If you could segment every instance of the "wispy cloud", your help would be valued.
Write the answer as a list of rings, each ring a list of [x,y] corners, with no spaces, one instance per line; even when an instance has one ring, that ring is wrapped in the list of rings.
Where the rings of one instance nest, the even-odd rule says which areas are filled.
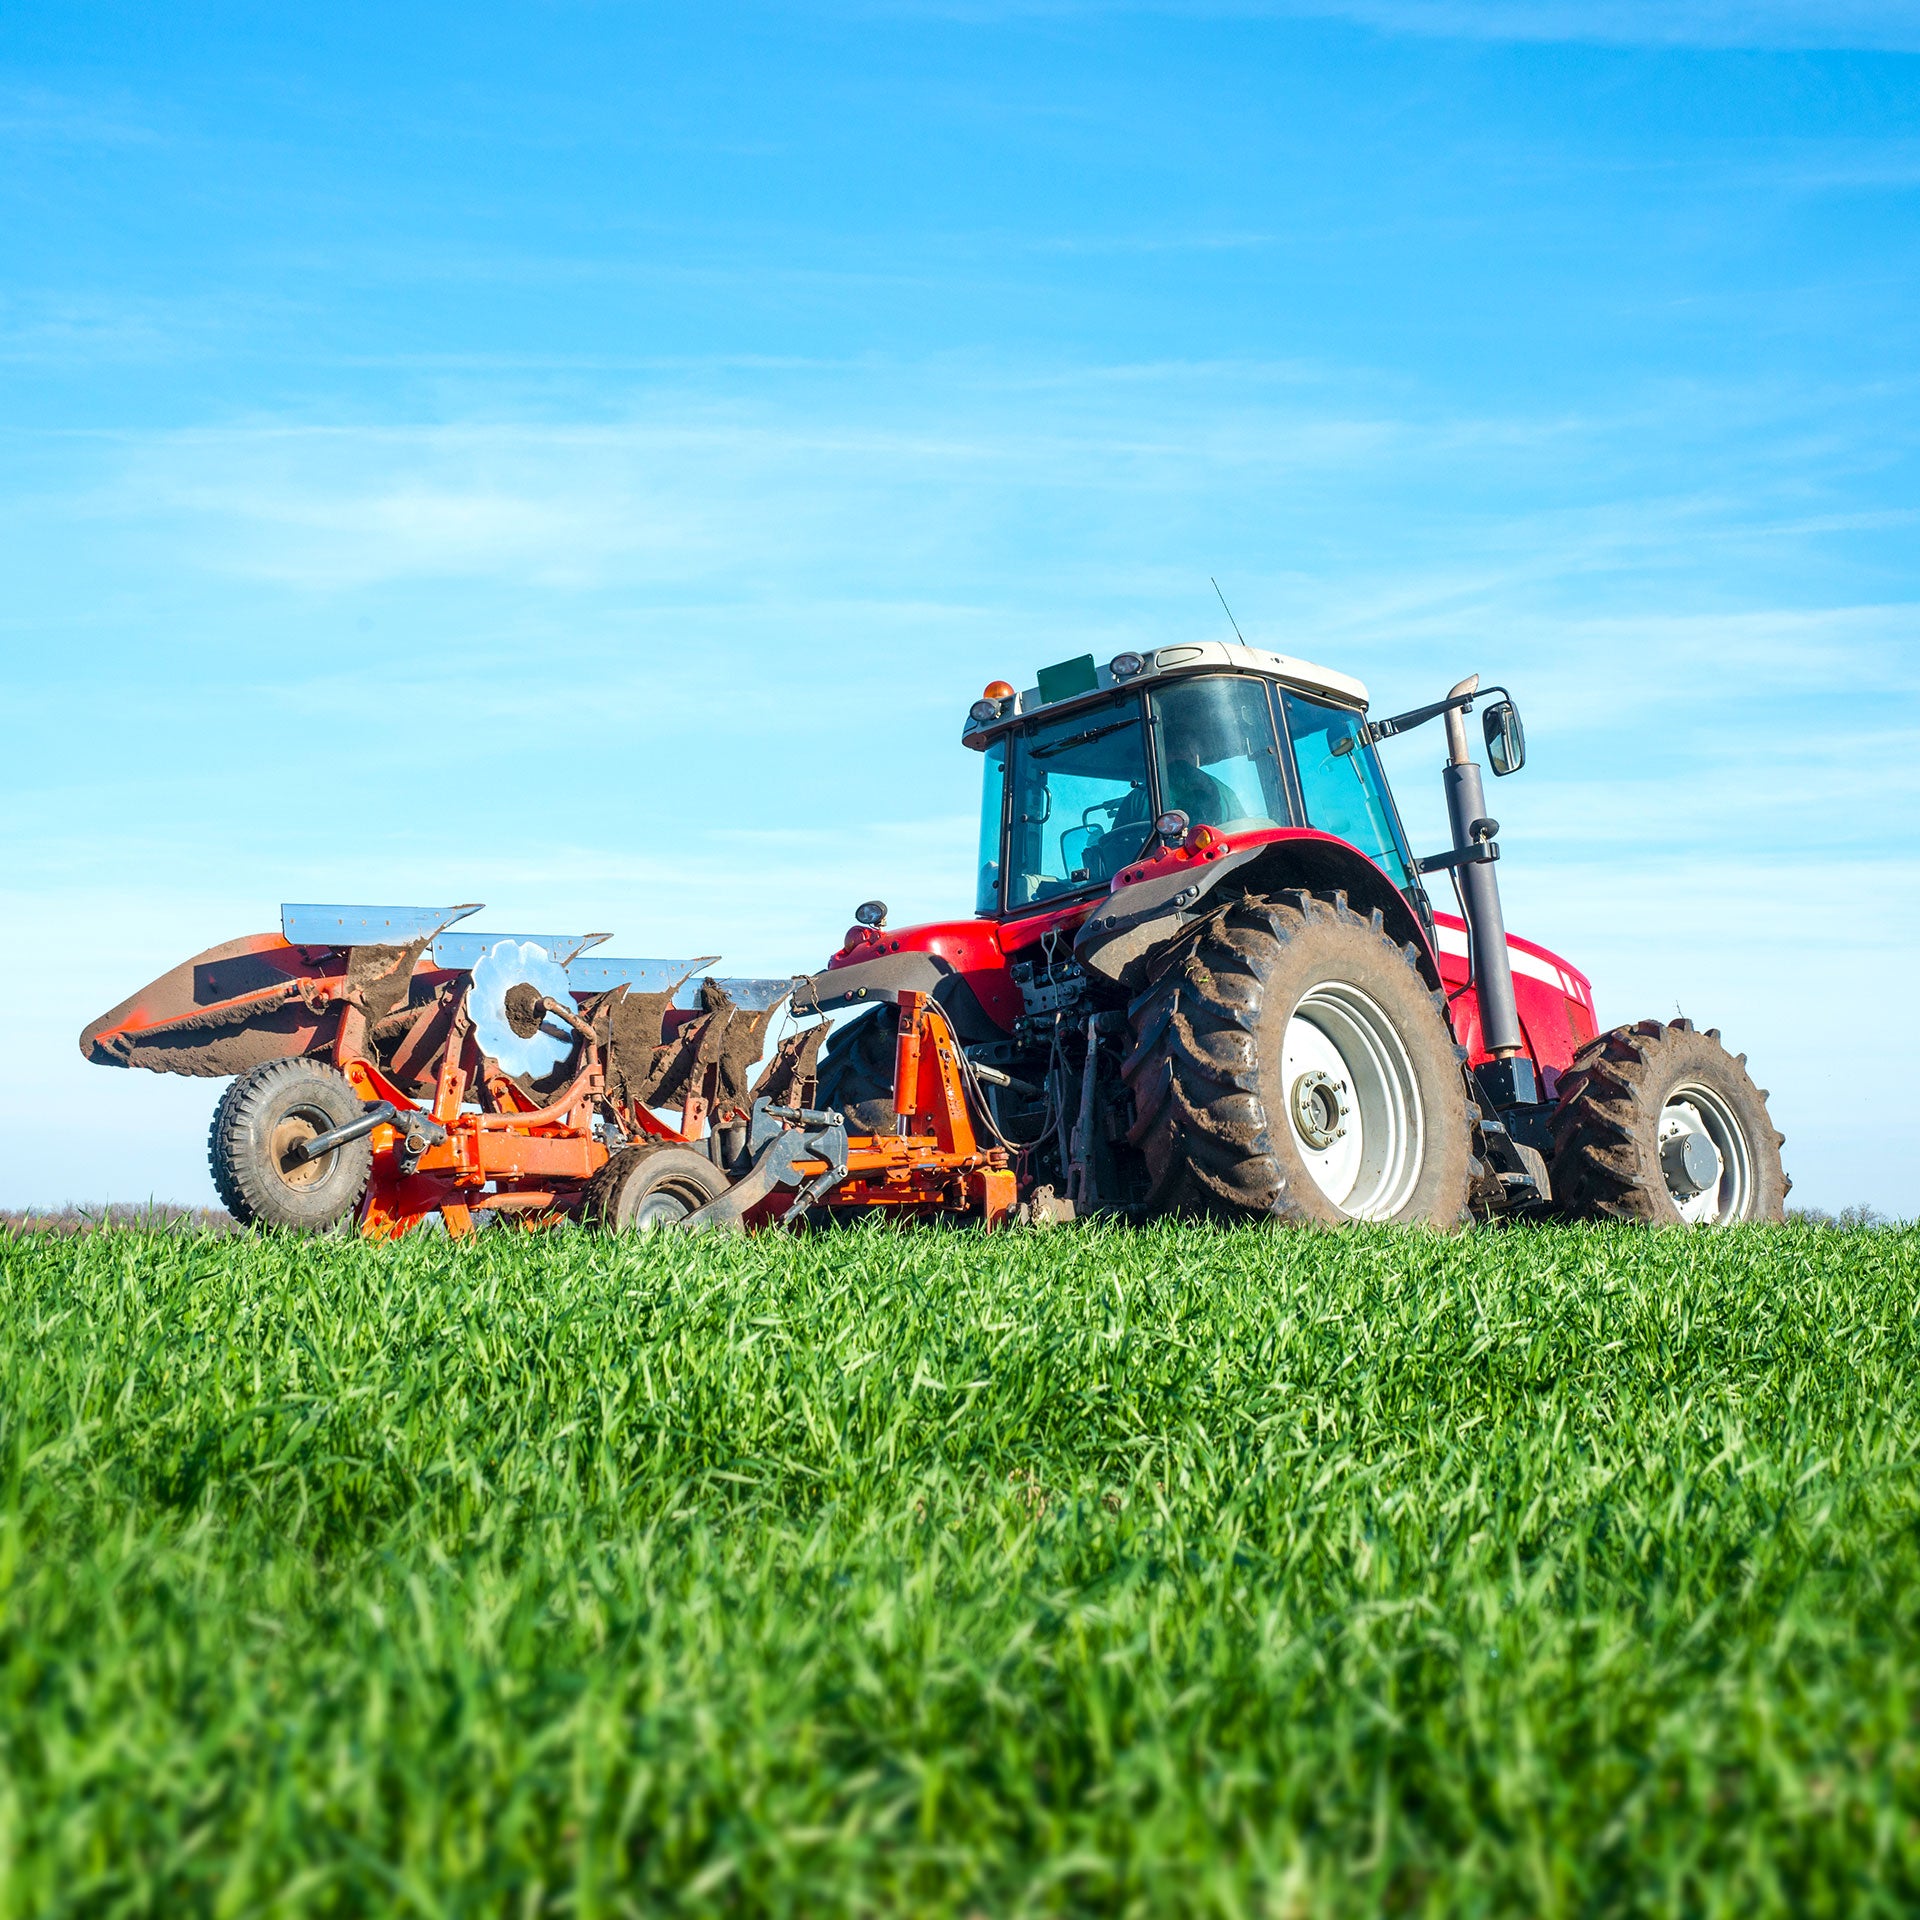
[[[127,98],[77,96],[33,87],[0,87],[0,142],[38,145],[137,146],[158,144],[161,138]]]
[[[0,364],[81,370],[131,365],[151,365],[203,355],[214,350],[223,335],[232,336],[232,316],[194,302],[70,294],[0,295]]]
[[[1851,506],[1835,488],[1859,454],[1833,427],[1838,410],[1871,413],[1875,395],[1768,395],[1730,387],[1630,396],[1612,412],[1452,415],[1351,378],[1339,390],[1311,365],[1217,363],[987,373],[962,366],[847,366],[831,376],[837,401],[804,409],[777,395],[784,370],[770,369],[766,399],[702,399],[700,371],[632,399],[629,418],[585,423],[504,420],[424,425],[316,426],[279,422],[118,437],[85,505],[95,517],[155,525],[206,568],[327,593],[399,579],[511,579],[572,588],[825,573],[864,550],[857,572],[885,594],[972,557],[986,531],[1057,514],[1056,565],[1079,592],[1089,565],[1139,588],[1149,551],[1255,552],[1265,573],[1276,550],[1316,551],[1313,579],[1340,575],[1339,540],[1370,578],[1342,588],[1337,609],[1280,582],[1288,619],[1307,611],[1349,643],[1434,634],[1533,583],[1697,564],[1703,552],[1817,542],[1904,523],[1906,508]],[[1647,451],[1771,429],[1732,466],[1715,447],[1686,494],[1648,489]],[[1491,517],[1467,500],[1450,512],[1451,474],[1471,475],[1473,489],[1532,487],[1541,504]],[[1255,535],[1258,517],[1281,507],[1290,519],[1285,537]],[[1362,533],[1368,504],[1393,524],[1385,545]],[[1791,431],[1816,406],[1828,445]]]
[[[498,424],[398,429],[259,427],[130,438],[119,472],[95,504],[101,513],[171,523],[208,567],[325,592],[407,577],[507,577],[555,587],[688,580],[721,572],[758,573],[882,534],[879,568],[897,576],[904,555],[951,543],[969,516],[1003,514],[1002,493],[1159,493],[1177,473],[1193,485],[1206,472],[1310,475],[1374,465],[1404,431],[1389,421],[1311,417],[1272,422],[1264,435],[1232,421],[987,424],[940,416],[886,423],[734,418],[696,411],[643,423],[568,427]],[[954,488],[969,496],[956,526]]]
[[[1645,46],[1920,49],[1920,8],[1906,0],[1282,0],[1258,11],[1344,17],[1391,32],[1450,37],[1527,41],[1595,42]]]
[[[1302,18],[1343,19],[1384,32],[1439,38],[1604,44],[1657,47],[1920,50],[1920,7],[1909,0],[882,0],[851,11],[989,22],[1021,17],[1071,18],[1113,14],[1159,14],[1204,19]]]

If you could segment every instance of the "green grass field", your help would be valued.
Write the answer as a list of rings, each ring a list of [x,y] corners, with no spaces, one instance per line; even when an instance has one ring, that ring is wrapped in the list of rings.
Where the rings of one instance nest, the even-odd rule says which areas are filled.
[[[1780,1229],[1711,1236],[1528,1230],[1458,1238],[1211,1231],[853,1234],[732,1244],[491,1236],[397,1247],[126,1233],[0,1240],[0,1904],[6,1913],[1145,1913],[1912,1914],[1920,1888],[1920,1232]]]

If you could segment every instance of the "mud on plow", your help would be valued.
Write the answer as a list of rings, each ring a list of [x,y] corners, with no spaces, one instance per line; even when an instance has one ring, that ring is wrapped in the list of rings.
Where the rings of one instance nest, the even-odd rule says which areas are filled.
[[[993,1225],[1016,1210],[1009,1152],[976,1132],[975,1113],[993,1127],[978,1075],[930,994],[880,986],[834,994],[832,976],[741,980],[702,973],[713,961],[603,957],[604,935],[509,935],[463,929],[478,907],[285,906],[280,933],[248,936],[209,950],[159,978],[83,1031],[80,1050],[92,1062],[232,1080],[213,1117],[208,1159],[225,1207],[244,1223],[318,1231],[354,1217],[369,1238],[395,1238],[439,1216],[454,1236],[472,1232],[477,1213],[531,1227],[571,1218],[604,1230],[763,1227],[880,1211],[895,1216],[963,1215]],[[860,1134],[817,1102],[818,1062],[831,1011],[854,1000],[886,1002],[897,1015],[892,1131]]]

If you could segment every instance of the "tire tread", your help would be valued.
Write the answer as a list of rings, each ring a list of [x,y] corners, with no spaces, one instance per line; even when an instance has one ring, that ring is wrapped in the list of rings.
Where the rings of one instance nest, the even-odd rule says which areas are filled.
[[[245,1226],[290,1224],[272,1219],[272,1195],[259,1189],[249,1175],[254,1118],[280,1088],[295,1080],[314,1080],[343,1089],[356,1104],[358,1099],[343,1076],[331,1066],[303,1055],[270,1060],[233,1079],[220,1100],[209,1126],[208,1169],[217,1195],[231,1216]],[[371,1175],[370,1153],[362,1147],[360,1176],[336,1218],[343,1218],[358,1207]]]
[[[1750,1143],[1755,1160],[1756,1218],[1780,1220],[1791,1181],[1777,1159],[1785,1138],[1772,1127],[1765,1094],[1746,1076],[1745,1056],[1727,1054],[1716,1028],[1701,1034],[1688,1019],[1646,1019],[1601,1033],[1578,1049],[1559,1083],[1551,1123],[1554,1208],[1566,1218],[1668,1224],[1671,1207],[1655,1149],[1660,1107],[1678,1069],[1668,1064],[1677,1053],[1710,1046],[1753,1095],[1764,1127]],[[1777,1174],[1777,1199],[1766,1197]]]
[[[1133,1097],[1134,1117],[1126,1138],[1146,1160],[1149,1211],[1221,1217],[1261,1216],[1290,1223],[1321,1219],[1325,1204],[1317,1189],[1304,1205],[1274,1149],[1273,1128],[1287,1123],[1266,1113],[1260,1089],[1260,1031],[1268,983],[1289,945],[1310,928],[1335,923],[1377,943],[1382,954],[1420,978],[1418,952],[1387,935],[1381,914],[1356,914],[1343,891],[1325,898],[1296,888],[1271,897],[1238,896],[1196,929],[1155,979],[1136,995],[1127,1010],[1134,1040],[1120,1071]],[[1445,1033],[1445,999],[1429,991],[1425,995]],[[1466,1218],[1464,1186],[1457,1220]]]

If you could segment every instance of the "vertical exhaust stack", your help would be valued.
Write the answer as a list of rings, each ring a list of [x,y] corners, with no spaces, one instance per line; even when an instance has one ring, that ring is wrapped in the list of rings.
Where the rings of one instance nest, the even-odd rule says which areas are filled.
[[[1523,1039],[1517,1013],[1512,972],[1496,873],[1490,860],[1463,860],[1456,869],[1467,914],[1472,973],[1477,994],[1484,1045],[1496,1060],[1509,1061],[1523,1055]],[[1449,758],[1443,777],[1454,849],[1462,853],[1474,852],[1497,833],[1497,824],[1486,817],[1481,771],[1470,755],[1463,709],[1455,707],[1444,714]],[[1478,687],[1477,673],[1455,686],[1448,698],[1472,694]]]

